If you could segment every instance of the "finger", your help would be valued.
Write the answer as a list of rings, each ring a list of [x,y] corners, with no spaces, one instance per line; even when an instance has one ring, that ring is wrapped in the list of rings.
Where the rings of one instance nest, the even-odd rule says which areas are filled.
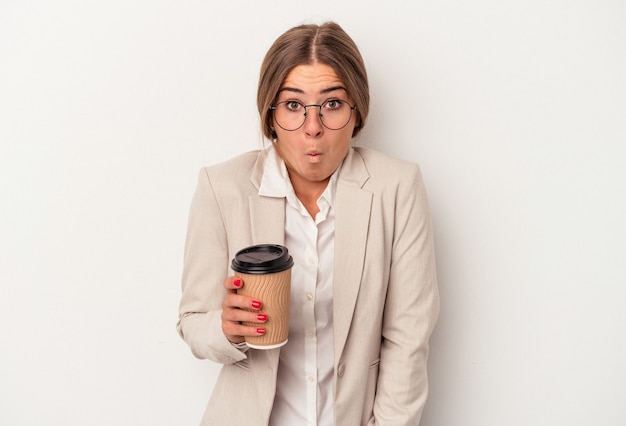
[[[232,309],[227,309],[222,311],[222,322],[226,321],[231,322],[240,323],[261,324],[266,322],[268,318],[267,314],[260,312],[252,312],[244,310],[234,308]]]
[[[222,330],[224,334],[231,342],[238,343],[242,342],[246,336],[257,336],[265,334],[265,326],[264,324],[267,320],[267,314],[249,312],[237,309],[232,309],[227,311],[222,311]]]
[[[243,309],[260,310],[263,306],[262,302],[257,299],[250,297],[251,296],[240,295],[233,292],[228,294],[222,302],[222,306],[223,310],[232,309],[234,308],[239,309]]]
[[[248,326],[236,323],[230,322],[222,322],[222,328],[223,332],[230,341],[237,343],[243,341],[243,337],[252,336],[259,336],[265,334],[265,327],[261,326],[258,327],[254,326]]]
[[[230,291],[236,290],[242,287],[243,285],[243,281],[240,277],[231,276],[226,278],[223,282],[224,287],[228,290],[232,290]]]

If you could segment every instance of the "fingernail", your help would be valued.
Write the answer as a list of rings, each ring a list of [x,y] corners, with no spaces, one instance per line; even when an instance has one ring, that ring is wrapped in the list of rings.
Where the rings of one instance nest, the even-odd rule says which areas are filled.
[[[256,332],[258,333],[256,334],[265,334],[265,328],[257,328]]]
[[[265,314],[258,314],[257,316],[257,320],[260,321],[266,321],[267,319],[267,315]]]
[[[260,309],[262,305],[260,301],[254,300],[251,303],[252,308],[256,309]]]
[[[241,285],[241,281],[240,279],[236,279],[233,281],[233,285],[236,287],[240,287]]]

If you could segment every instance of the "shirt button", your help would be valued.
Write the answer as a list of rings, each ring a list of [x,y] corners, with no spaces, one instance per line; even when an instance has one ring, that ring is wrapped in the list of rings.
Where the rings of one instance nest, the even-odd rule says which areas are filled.
[[[314,381],[314,380],[313,376],[307,376],[307,379],[308,383],[313,383]]]
[[[313,295],[311,293],[307,293],[306,297],[307,301],[309,301],[313,300]]]
[[[310,257],[309,259],[308,257],[308,263],[311,265],[315,265],[317,262],[315,258],[314,257]]]
[[[308,331],[306,334],[306,336],[310,338],[313,337],[314,337],[314,332],[312,331]]]

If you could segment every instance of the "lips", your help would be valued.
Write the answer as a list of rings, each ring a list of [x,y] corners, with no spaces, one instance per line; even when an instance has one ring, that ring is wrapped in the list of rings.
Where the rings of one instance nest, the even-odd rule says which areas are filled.
[[[323,155],[321,152],[316,151],[306,152],[306,157],[310,163],[315,164],[319,163],[322,161]]]

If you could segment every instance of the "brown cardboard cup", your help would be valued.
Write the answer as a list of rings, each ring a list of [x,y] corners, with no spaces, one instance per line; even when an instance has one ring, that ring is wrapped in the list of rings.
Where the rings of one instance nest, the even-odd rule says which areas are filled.
[[[267,320],[262,326],[266,329],[265,334],[258,336],[246,336],[245,340],[249,347],[260,349],[271,349],[280,347],[287,343],[289,326],[289,310],[291,279],[291,268],[293,264],[293,260],[286,247],[278,245],[263,244],[248,247],[237,252],[231,264],[236,276],[241,278],[244,284],[241,289],[237,290],[238,294],[250,296],[263,302],[261,311],[269,316]],[[243,322],[247,326],[258,327],[259,323]]]

